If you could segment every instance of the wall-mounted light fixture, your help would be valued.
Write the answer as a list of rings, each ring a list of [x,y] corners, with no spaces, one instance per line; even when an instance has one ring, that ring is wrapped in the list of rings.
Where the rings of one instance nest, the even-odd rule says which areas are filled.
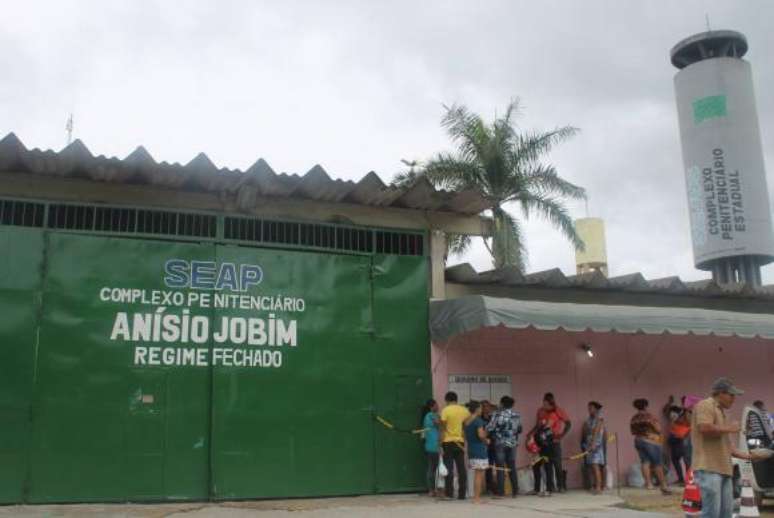
[[[587,343],[582,343],[581,345],[581,349],[586,353],[589,358],[593,358],[594,356],[594,352],[591,345]]]

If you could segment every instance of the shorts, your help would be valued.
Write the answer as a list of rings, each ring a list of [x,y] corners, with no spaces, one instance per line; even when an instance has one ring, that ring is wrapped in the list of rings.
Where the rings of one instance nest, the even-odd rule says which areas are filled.
[[[600,446],[593,450],[587,455],[585,460],[587,465],[600,465],[604,466],[606,463],[605,459],[604,450],[602,446]]]
[[[484,458],[470,458],[469,461],[471,469],[476,470],[485,470],[489,469],[489,463],[488,459]]]
[[[662,447],[659,445],[645,440],[641,438],[635,438],[635,447],[639,455],[640,461],[643,464],[649,464],[654,467],[661,466],[663,462],[662,455]]]

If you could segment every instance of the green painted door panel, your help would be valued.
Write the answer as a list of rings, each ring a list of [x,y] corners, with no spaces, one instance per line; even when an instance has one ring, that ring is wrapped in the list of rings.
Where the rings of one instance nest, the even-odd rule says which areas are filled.
[[[150,500],[167,498],[206,499],[207,448],[194,446],[208,431],[208,370],[192,373],[175,367],[134,365],[134,347],[160,344],[111,338],[118,312],[148,314],[156,310],[158,305],[105,300],[104,288],[163,290],[164,261],[179,255],[210,260],[214,251],[211,246],[53,234],[49,235],[48,263],[40,328],[34,406],[34,421],[30,458],[29,502]],[[155,403],[136,405],[143,394],[152,394]],[[186,477],[182,486],[176,475],[191,470],[200,475]],[[166,426],[170,414],[178,421],[171,427]],[[166,392],[173,387],[180,393],[170,397]]]
[[[142,473],[143,477],[127,477],[127,493],[134,499],[146,500],[163,499],[165,492],[164,478],[166,405],[167,387],[167,371],[145,368],[134,368],[129,373],[129,401],[125,428],[126,440],[126,473]]]
[[[413,430],[419,428],[421,406],[432,394],[429,359],[428,312],[428,259],[423,257],[387,256],[378,255],[373,257],[374,265],[373,290],[373,310],[375,330],[375,348],[374,401],[377,412],[401,430]],[[418,435],[390,430],[378,424],[375,429],[375,463],[379,468],[376,473],[376,491],[381,492],[415,491],[425,488],[425,459]]]
[[[42,232],[2,228],[0,232],[0,503],[14,503],[22,501],[27,473],[27,458],[30,427],[33,369],[36,334],[35,330],[40,298],[40,287],[44,245]]]
[[[263,281],[250,295],[303,299],[304,311],[217,309],[215,320],[220,323],[225,318],[258,318],[297,326],[297,345],[255,346],[226,343],[223,347],[281,354],[282,366],[258,367],[215,365],[213,372],[213,477],[216,499],[255,498],[368,493],[373,489],[370,342],[369,335],[369,258],[218,246],[218,262],[259,264],[263,272]]]
[[[0,503],[192,500],[295,497],[417,490],[423,486],[424,461],[417,436],[388,430],[373,419],[378,414],[405,430],[417,427],[419,406],[430,393],[429,346],[427,327],[427,263],[425,258],[382,256],[367,257],[203,244],[114,238],[2,228],[0,246],[13,252],[0,257]],[[233,265],[235,276],[216,287],[206,271],[194,287],[193,276],[172,275],[166,266],[171,259],[181,268],[193,268],[192,260],[207,265]],[[205,321],[209,331],[194,345],[193,332],[167,336],[166,316],[181,322]],[[240,264],[260,267],[261,277],[242,290]]]

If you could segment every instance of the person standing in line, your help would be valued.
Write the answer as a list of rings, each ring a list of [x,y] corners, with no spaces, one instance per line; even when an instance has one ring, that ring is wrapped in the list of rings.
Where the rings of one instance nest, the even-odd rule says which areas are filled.
[[[674,467],[677,478],[677,483],[681,486],[685,484],[685,480],[683,468],[683,462],[686,469],[690,469],[690,458],[687,452],[690,439],[690,422],[689,411],[682,406],[675,405],[675,397],[670,395],[669,399],[663,410],[664,416],[669,420],[670,424],[669,432],[667,440],[671,460]]]
[[[497,493],[500,497],[505,495],[505,472],[508,474],[512,489],[512,498],[516,497],[518,493],[518,481],[516,467],[516,454],[519,441],[519,436],[522,432],[521,417],[519,412],[513,410],[514,399],[509,396],[503,396],[500,401],[500,408],[493,416],[487,428],[494,440],[495,462],[497,469]]]
[[[554,454],[555,443],[552,427],[548,420],[544,419],[538,423],[537,428],[532,438],[538,450],[539,458],[533,465],[534,489],[529,495],[537,495],[543,497],[551,497],[555,491],[555,464],[550,460]],[[542,491],[542,474],[545,474],[546,489]]]
[[[662,494],[667,495],[672,494],[667,486],[663,468],[663,456],[661,427],[656,417],[648,412],[649,401],[643,398],[638,398],[632,404],[637,411],[630,421],[630,429],[634,439],[634,444],[641,462],[641,468],[647,489],[653,489],[652,474],[656,475]]]
[[[702,501],[701,518],[732,518],[734,503],[732,478],[733,474],[732,457],[747,460],[753,460],[753,456],[748,453],[738,451],[734,445],[734,439],[741,429],[740,423],[728,420],[726,413],[734,403],[736,396],[744,394],[727,378],[719,378],[712,384],[710,397],[697,403],[693,409],[691,432],[693,447],[693,467],[696,481],[700,489]]]
[[[485,428],[485,423],[481,417],[482,411],[482,407],[478,401],[470,401],[466,407],[470,413],[470,417],[465,423],[465,435],[470,466],[474,473],[474,483],[473,503],[481,503],[481,496],[483,489],[486,471],[489,469],[489,462],[487,448],[489,442]]]
[[[438,414],[438,403],[433,399],[429,399],[423,407],[421,425],[424,432],[424,447],[427,458],[427,472],[428,492],[431,497],[438,496],[436,484],[436,476],[439,463],[440,451],[440,435],[439,430],[440,418]]]
[[[592,401],[588,403],[588,410],[589,416],[584,424],[583,431],[583,441],[582,448],[585,454],[584,462],[590,468],[593,478],[591,485],[591,492],[594,494],[601,494],[604,490],[603,468],[606,464],[604,443],[605,431],[604,419],[602,415],[602,405],[596,401]]]
[[[536,417],[536,424],[530,431],[527,436],[528,439],[534,435],[543,421],[547,421],[553,433],[553,446],[550,448],[551,456],[548,461],[553,465],[553,469],[556,474],[558,491],[561,493],[566,491],[566,482],[564,475],[562,464],[562,454],[561,441],[570,431],[572,424],[567,413],[562,408],[557,405],[554,395],[549,392],[544,395],[542,406],[538,409]]]
[[[445,396],[446,405],[442,411],[440,417],[442,428],[442,437],[443,461],[448,473],[445,480],[445,494],[447,498],[453,498],[454,475],[455,465],[458,479],[458,499],[464,500],[467,489],[467,472],[465,462],[465,439],[463,430],[464,422],[470,418],[470,412],[463,406],[458,404],[458,396],[454,391],[448,391]]]
[[[487,431],[489,440],[487,450],[489,465],[493,467],[496,463],[494,444],[495,442],[489,431],[489,425],[492,420],[493,414],[496,408],[493,404],[486,400],[482,400],[481,403],[481,418],[485,424],[485,428]],[[485,474],[485,485],[486,493],[492,495],[497,495],[497,489],[495,481],[495,474],[492,469],[488,469]]]

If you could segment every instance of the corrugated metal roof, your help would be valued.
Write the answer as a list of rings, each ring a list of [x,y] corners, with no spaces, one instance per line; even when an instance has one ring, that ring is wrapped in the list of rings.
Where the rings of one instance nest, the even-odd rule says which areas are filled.
[[[677,276],[648,280],[640,273],[636,273],[608,278],[599,272],[595,272],[570,276],[566,276],[557,268],[526,274],[522,274],[513,268],[507,268],[482,272],[477,272],[468,262],[446,268],[445,277],[447,281],[462,284],[496,284],[508,286],[520,286],[554,288],[566,287],[593,290],[603,290],[648,293],[713,297],[720,296],[767,299],[774,300],[774,284],[757,288],[744,283],[720,284],[711,279],[687,282],[683,281]]]
[[[200,153],[185,165],[156,161],[144,147],[140,146],[123,159],[93,155],[80,140],[76,140],[58,152],[35,149],[28,150],[14,133],[9,133],[0,142],[0,172],[8,172],[81,178],[103,182],[145,184],[177,190],[222,192],[235,193],[242,209],[256,204],[257,197],[286,197],[336,203],[347,203],[377,207],[389,207],[450,212],[469,215],[478,214],[493,204],[475,191],[452,192],[437,190],[423,177],[407,188],[397,188],[385,184],[376,173],[370,172],[357,182],[332,179],[321,166],[316,165],[303,175],[277,173],[261,158],[245,171],[217,167],[204,153]]]
[[[640,333],[660,335],[666,333],[677,335],[758,337],[770,339],[774,338],[774,321],[769,314],[761,314],[688,307],[659,307],[601,304],[583,304],[563,302],[553,302],[472,295],[452,299],[430,301],[430,326],[432,340],[436,343],[447,341],[454,336],[474,331],[481,328],[503,326],[515,329],[525,329],[531,327],[542,330],[562,329],[573,332],[591,331],[596,332]]]

